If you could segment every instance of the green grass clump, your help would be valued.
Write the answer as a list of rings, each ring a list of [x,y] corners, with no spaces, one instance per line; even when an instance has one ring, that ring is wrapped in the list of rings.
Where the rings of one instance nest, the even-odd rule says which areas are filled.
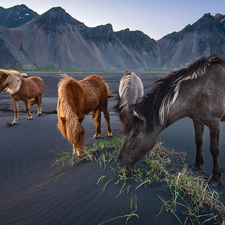
[[[207,178],[202,175],[196,175],[190,170],[185,165],[181,172],[174,174],[169,174],[169,176],[166,176],[166,182],[169,186],[172,197],[170,200],[166,201],[161,198],[166,209],[172,213],[176,216],[176,212],[177,206],[181,206],[183,209],[183,214],[188,216],[186,221],[186,223],[189,219],[192,224],[198,223],[202,224],[209,221],[212,220],[216,221],[220,223],[224,221],[225,213],[225,208],[222,202],[219,201],[219,193],[214,190],[210,189],[209,182],[210,178]],[[206,212],[210,210],[210,214]],[[200,223],[200,219],[204,221]]]
[[[94,160],[99,163],[100,167],[104,169],[110,168],[111,170],[118,179],[116,183],[117,184],[121,182],[122,186],[116,198],[124,192],[130,194],[132,182],[127,181],[135,181],[137,184],[135,190],[142,186],[150,185],[153,181],[162,182],[166,182],[170,191],[171,198],[166,200],[159,196],[163,203],[160,213],[164,207],[167,211],[173,213],[181,224],[202,224],[211,220],[218,224],[225,224],[225,207],[219,200],[220,194],[214,190],[210,188],[208,179],[202,175],[198,175],[198,173],[194,172],[185,165],[185,160],[186,152],[179,153],[165,149],[161,142],[157,143],[143,158],[135,169],[128,171],[124,168],[119,168],[117,164],[117,157],[125,138],[123,137],[115,137],[117,138],[103,139],[96,139],[92,145],[85,148],[87,157],[81,159],[74,154],[64,152],[56,154],[62,156],[53,165],[61,163],[65,166],[68,162],[73,166],[80,162],[80,160]],[[131,214],[116,217],[102,223],[102,224],[121,217],[126,218],[126,223],[133,215],[138,217],[137,210],[137,200],[135,196],[132,200],[131,206],[135,206],[135,210],[131,209]],[[178,206],[186,217],[186,221],[182,221],[177,215]],[[101,193],[106,191],[107,186],[113,179],[112,177],[106,181]],[[101,180],[103,183],[106,177],[102,175],[97,182],[97,185]]]
[[[77,164],[83,160],[89,161],[93,161],[94,157],[93,152],[87,147],[85,147],[85,151],[86,153],[85,157],[80,157],[76,154],[78,153],[68,152],[67,152],[60,150],[61,151],[60,153],[52,152],[60,156],[62,158],[57,159],[53,164],[52,166],[62,164],[62,166],[65,166],[70,165],[72,167]]]

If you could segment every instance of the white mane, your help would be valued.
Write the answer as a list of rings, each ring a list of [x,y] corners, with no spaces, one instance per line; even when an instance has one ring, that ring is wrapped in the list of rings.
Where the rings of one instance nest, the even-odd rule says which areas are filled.
[[[162,101],[162,103],[160,107],[159,112],[160,124],[163,124],[164,122],[165,114],[167,115],[169,112],[171,107],[174,103],[176,100],[178,96],[180,87],[182,82],[187,80],[191,80],[196,79],[199,77],[203,76],[206,72],[206,65],[203,69],[203,70],[196,71],[195,73],[189,75],[189,76],[178,78],[174,83],[174,94],[172,98],[170,98],[170,95],[167,95]]]
[[[119,93],[121,99],[120,106],[121,108],[125,106],[127,106],[121,110],[123,111],[128,109],[129,102],[130,88],[132,80],[132,75],[135,75],[132,72],[130,73],[126,73],[125,76],[123,76],[120,82]]]

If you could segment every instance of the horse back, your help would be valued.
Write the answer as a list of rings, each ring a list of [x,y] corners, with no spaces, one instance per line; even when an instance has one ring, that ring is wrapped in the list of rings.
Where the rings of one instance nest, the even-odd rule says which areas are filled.
[[[45,90],[44,89],[45,86],[43,81],[40,77],[32,76],[24,79],[22,80],[26,82],[30,85],[31,85],[37,90],[41,93]]]
[[[223,120],[225,113],[225,68],[218,64],[211,64],[204,75],[198,78],[193,80],[189,80],[182,82],[180,88],[178,97],[172,109],[178,116],[178,113],[189,117],[193,119],[197,118],[199,120],[205,123],[209,123],[212,118],[217,118]]]
[[[44,84],[43,80],[41,78],[34,76],[30,76],[32,77],[24,78],[22,76],[21,81],[21,86],[18,92],[12,95],[12,97],[16,98],[20,100],[22,100],[26,98],[29,99],[37,97],[38,95],[43,93],[45,85]]]
[[[78,118],[83,118],[83,115],[95,110],[99,105],[99,104],[103,104],[107,105],[108,103],[108,89],[107,85],[104,81],[103,78],[97,75],[92,75],[87,77],[82,80],[78,81],[75,79],[64,74],[62,79],[59,84],[58,91],[58,95],[61,100],[59,101],[63,101],[66,102],[65,104],[69,105],[71,110],[76,114],[77,114]]]
[[[104,82],[103,78],[97,75],[91,75],[80,81],[79,82],[80,85],[82,86],[85,93],[84,96],[84,103],[85,105],[89,105],[90,109],[90,111],[92,111],[100,104],[98,103],[108,104],[108,97],[109,92],[108,91],[108,87],[106,83]]]

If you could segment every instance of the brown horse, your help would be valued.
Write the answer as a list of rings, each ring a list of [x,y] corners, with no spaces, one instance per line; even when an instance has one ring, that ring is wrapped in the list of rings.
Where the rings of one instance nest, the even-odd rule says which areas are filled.
[[[193,120],[195,131],[195,137],[197,153],[194,168],[199,169],[204,164],[203,141],[204,125],[209,126],[210,136],[210,151],[213,158],[213,175],[211,181],[218,184],[221,177],[221,171],[218,160],[219,152],[220,121],[225,121],[225,61],[218,56],[203,57],[186,67],[176,71],[172,72],[166,77],[158,80],[152,84],[147,94],[143,97],[141,101],[133,106],[134,113],[129,115],[125,122],[125,129],[126,138],[118,156],[118,163],[121,167],[126,166],[127,169],[132,168],[135,163],[148,151],[153,148],[156,138],[160,132],[178,120],[185,117],[189,117]]]
[[[17,123],[18,119],[18,103],[20,100],[24,102],[26,111],[27,111],[28,116],[28,120],[32,118],[31,114],[29,110],[29,107],[35,104],[37,104],[38,108],[38,113],[36,114],[40,115],[41,113],[42,96],[44,89],[44,83],[41,78],[35,76],[27,77],[29,78],[24,78],[19,72],[12,70],[4,70],[0,69],[0,93],[5,89],[9,92],[13,100],[14,104],[14,119],[11,125]]]
[[[77,151],[77,154],[81,157],[85,155],[84,146],[84,137],[85,129],[81,124],[84,119],[85,114],[92,112],[92,119],[95,119],[96,129],[96,133],[93,138],[100,137],[102,133],[101,124],[101,112],[102,110],[107,123],[108,129],[108,136],[112,136],[112,129],[110,123],[110,119],[108,109],[108,98],[117,96],[109,92],[108,88],[101,76],[95,75],[91,75],[80,81],[78,81],[73,78],[64,74],[62,75],[63,79],[58,83],[58,99],[57,106],[58,124],[58,128],[61,132],[63,136],[68,138],[69,141],[73,143],[73,152]]]

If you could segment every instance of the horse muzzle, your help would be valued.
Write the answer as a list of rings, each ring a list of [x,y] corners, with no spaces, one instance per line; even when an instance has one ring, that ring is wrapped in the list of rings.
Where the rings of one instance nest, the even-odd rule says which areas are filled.
[[[131,164],[127,162],[128,163],[124,162],[123,163],[122,157],[118,157],[117,162],[117,163],[120,168],[121,169],[125,167],[126,167],[127,170],[129,170],[133,168],[134,166]]]

